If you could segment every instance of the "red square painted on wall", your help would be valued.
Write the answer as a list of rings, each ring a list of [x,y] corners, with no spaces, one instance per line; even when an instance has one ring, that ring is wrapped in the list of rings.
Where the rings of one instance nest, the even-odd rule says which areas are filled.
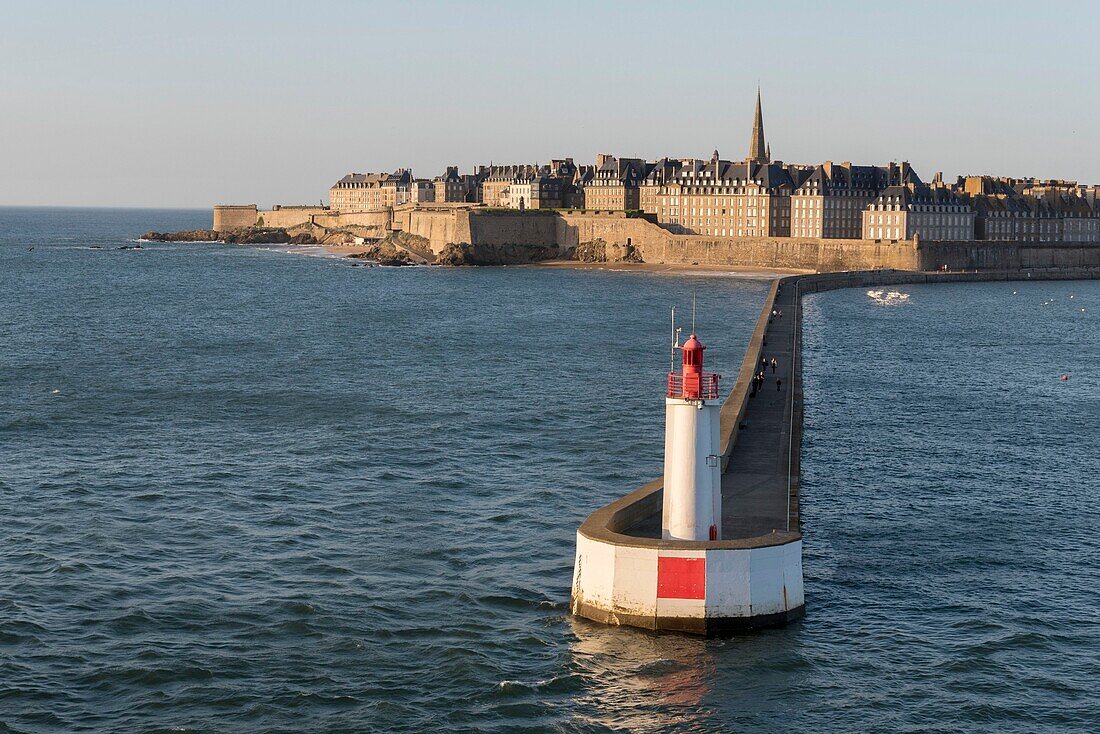
[[[706,587],[706,557],[696,558],[668,557],[658,556],[657,597],[669,599],[705,599]]]

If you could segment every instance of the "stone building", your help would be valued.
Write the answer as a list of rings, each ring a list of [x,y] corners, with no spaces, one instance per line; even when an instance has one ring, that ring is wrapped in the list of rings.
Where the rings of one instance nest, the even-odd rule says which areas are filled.
[[[747,237],[781,237],[790,235],[791,218],[791,194],[808,170],[797,167],[789,167],[779,163],[748,161],[736,163],[715,158],[708,162],[696,160],[683,161],[679,169],[656,194],[656,212],[658,223],[676,233]]]
[[[684,164],[683,161],[667,158],[663,158],[655,162],[648,164],[646,177],[639,185],[639,210],[656,215],[658,206],[658,195],[663,187],[673,181]]]
[[[862,212],[862,238],[877,240],[908,240],[917,237],[923,240],[969,240],[974,238],[974,212],[965,199],[950,189],[941,186],[935,187],[916,182],[889,186]]]
[[[441,176],[437,176],[433,181],[436,202],[478,202],[479,182],[478,172],[471,174],[460,174],[457,166],[449,166]]]
[[[566,187],[563,196],[563,208],[585,209],[585,199],[584,192],[588,182],[595,177],[596,166],[589,164],[583,164],[575,168],[570,185]]]
[[[514,182],[524,181],[535,175],[538,167],[526,164],[519,165],[491,165],[485,169],[480,185],[481,191],[480,199],[486,206],[507,208],[512,206],[511,193],[509,189]]]
[[[548,169],[540,168],[533,171],[524,173],[513,180],[507,191],[507,206],[516,210],[562,208],[562,189],[565,179],[551,175]]]
[[[1096,206],[1095,190],[1066,181],[1041,181],[985,176],[960,177],[952,189],[963,196],[975,214],[975,239],[982,240],[1027,242],[1100,242],[1100,213]]]
[[[631,158],[618,158],[604,153],[598,156],[594,175],[584,184],[584,207],[588,209],[621,211],[639,209],[639,187],[646,177],[647,165],[643,159]]]
[[[344,212],[367,211],[395,207],[409,202],[411,188],[413,180],[411,171],[403,168],[391,174],[381,173],[352,173],[343,177],[330,188],[330,208]]]
[[[1071,242],[1100,242],[1100,210],[1097,206],[1097,187],[1082,186],[1072,181],[1049,180],[1045,181],[1029,180],[1021,186],[1024,194],[1040,212],[1039,241],[1044,242],[1058,241]],[[1044,221],[1042,215],[1047,213],[1058,222]]]
[[[435,202],[435,185],[431,180],[425,179],[415,179],[410,183],[409,192],[409,203],[431,203]]]
[[[572,196],[572,189],[577,169],[571,158],[553,160],[547,165],[522,165],[491,166],[485,170],[481,186],[481,200],[486,206],[519,209],[541,209],[562,208]]]
[[[1034,202],[1029,202],[1013,180],[986,176],[960,177],[953,189],[966,200],[975,215],[975,238],[985,240],[1012,241],[1039,241],[1039,207],[1034,206]]]
[[[813,171],[807,167],[772,162],[764,131],[760,95],[758,91],[748,154],[743,162],[724,161],[716,150],[709,162],[691,158],[653,168],[644,183],[647,207],[652,201],[658,223],[676,233],[745,237],[783,237],[791,234],[791,198],[794,191]]]
[[[827,161],[813,169],[809,176],[794,190],[791,201],[791,236],[798,237],[858,239],[862,237],[862,212],[887,186],[921,182],[907,162],[891,163],[886,167],[870,166],[853,166],[849,161],[838,164]]]

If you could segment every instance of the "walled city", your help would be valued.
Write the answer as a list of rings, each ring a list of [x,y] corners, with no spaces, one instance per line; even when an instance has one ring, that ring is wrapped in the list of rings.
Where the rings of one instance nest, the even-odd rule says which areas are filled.
[[[710,159],[666,158],[651,161],[601,154],[593,164],[576,164],[571,157],[533,164],[478,166],[467,174],[452,166],[434,179],[416,178],[408,168],[389,173],[348,173],[330,188],[328,206],[277,206],[262,212],[254,205],[215,205],[214,229],[220,231],[259,226],[347,232],[365,241],[381,239],[401,231],[421,241],[424,250],[437,254],[450,244],[548,247],[549,256],[582,252],[582,258],[786,267],[825,271],[861,267],[899,267],[909,269],[1057,266],[1093,267],[1100,236],[1100,186],[1068,181],[974,175],[947,182],[937,173],[926,183],[907,162],[867,165],[828,161],[813,166],[773,160],[765,137],[760,95],[758,91],[748,153],[742,160],[724,160],[716,149]]]

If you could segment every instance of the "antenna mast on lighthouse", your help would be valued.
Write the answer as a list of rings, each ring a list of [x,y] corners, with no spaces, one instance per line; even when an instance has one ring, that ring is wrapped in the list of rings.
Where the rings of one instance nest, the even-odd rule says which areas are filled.
[[[696,331],[695,327],[696,317],[696,312],[697,290],[693,289],[692,321],[691,332],[693,335]]]
[[[677,344],[677,338],[675,322],[675,307],[672,307],[671,312],[671,329],[670,352],[670,372],[674,371],[675,359],[675,351]]]

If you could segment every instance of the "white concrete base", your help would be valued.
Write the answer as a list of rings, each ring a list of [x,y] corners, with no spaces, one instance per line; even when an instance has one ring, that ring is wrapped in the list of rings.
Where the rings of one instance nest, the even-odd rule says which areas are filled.
[[[572,613],[605,623],[623,624],[657,630],[674,630],[710,634],[727,630],[748,629],[780,623],[800,616],[804,605],[801,538],[777,545],[743,548],[701,548],[697,550],[679,550],[618,544],[589,538],[578,532],[571,607]]]

